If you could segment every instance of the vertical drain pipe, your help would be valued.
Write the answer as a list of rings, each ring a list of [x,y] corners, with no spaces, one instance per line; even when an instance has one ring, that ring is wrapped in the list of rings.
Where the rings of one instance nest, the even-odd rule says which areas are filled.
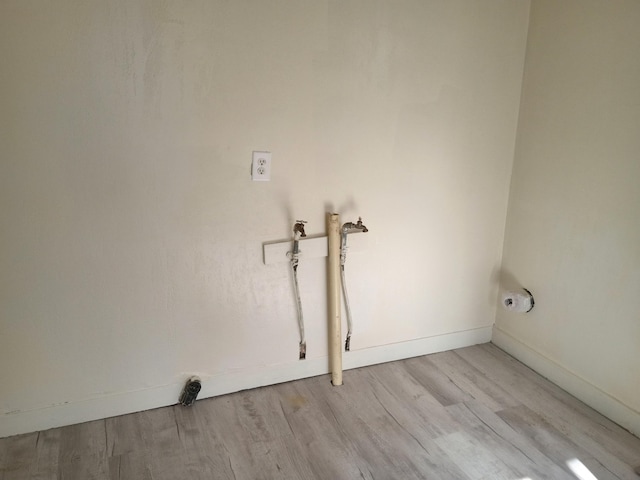
[[[328,283],[329,337],[329,365],[331,372],[331,379],[334,386],[342,385],[341,316],[340,275],[340,228],[339,215],[335,213],[328,213]]]

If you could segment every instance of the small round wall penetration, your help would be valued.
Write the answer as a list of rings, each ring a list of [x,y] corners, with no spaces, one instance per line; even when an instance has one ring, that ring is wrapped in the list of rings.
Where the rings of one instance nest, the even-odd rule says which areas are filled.
[[[522,288],[514,291],[505,291],[502,296],[501,300],[502,306],[507,310],[522,313],[526,313],[531,311],[535,304],[534,298],[531,292],[527,288]]]

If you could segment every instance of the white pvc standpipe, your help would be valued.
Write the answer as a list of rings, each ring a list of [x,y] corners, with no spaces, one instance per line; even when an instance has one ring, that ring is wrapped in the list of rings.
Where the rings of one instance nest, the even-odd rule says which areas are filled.
[[[340,284],[340,228],[339,215],[335,213],[328,213],[328,285],[329,329],[329,365],[331,373],[332,385],[337,386],[342,385],[342,361],[341,328],[341,307]]]

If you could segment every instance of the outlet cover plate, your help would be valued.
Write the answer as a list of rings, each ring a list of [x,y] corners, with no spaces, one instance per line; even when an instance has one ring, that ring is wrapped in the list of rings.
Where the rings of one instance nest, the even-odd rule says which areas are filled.
[[[271,152],[261,151],[253,151],[252,156],[252,168],[251,173],[253,181],[270,181],[271,175]]]

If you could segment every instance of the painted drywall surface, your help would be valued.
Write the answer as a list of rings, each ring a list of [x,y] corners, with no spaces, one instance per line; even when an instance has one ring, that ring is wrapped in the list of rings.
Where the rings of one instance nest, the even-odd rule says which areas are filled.
[[[640,223],[638,219],[640,166],[640,55],[640,6],[638,2],[536,1],[532,5],[522,103],[505,241],[504,265],[505,275],[529,288],[535,293],[536,305],[533,311],[525,316],[499,311],[496,324],[498,328],[625,405],[632,411],[640,412],[640,295]]]
[[[2,334],[0,341],[0,412],[4,414],[169,385],[179,388],[191,371],[205,378],[264,365],[285,365],[298,361],[296,315],[288,264],[263,265],[262,243],[288,238],[294,219],[307,219],[309,235],[325,233],[325,211],[337,210],[346,222],[361,215],[370,230],[366,251],[349,257],[347,270],[355,327],[353,350],[492,325],[495,314],[495,292],[491,277],[500,260],[528,20],[528,2],[498,1],[322,1],[28,2],[15,0],[0,3],[0,162],[0,315]],[[326,356],[326,284],[324,259],[315,259],[299,266],[310,359]],[[252,149],[273,151],[272,182],[256,184],[248,179]]]

